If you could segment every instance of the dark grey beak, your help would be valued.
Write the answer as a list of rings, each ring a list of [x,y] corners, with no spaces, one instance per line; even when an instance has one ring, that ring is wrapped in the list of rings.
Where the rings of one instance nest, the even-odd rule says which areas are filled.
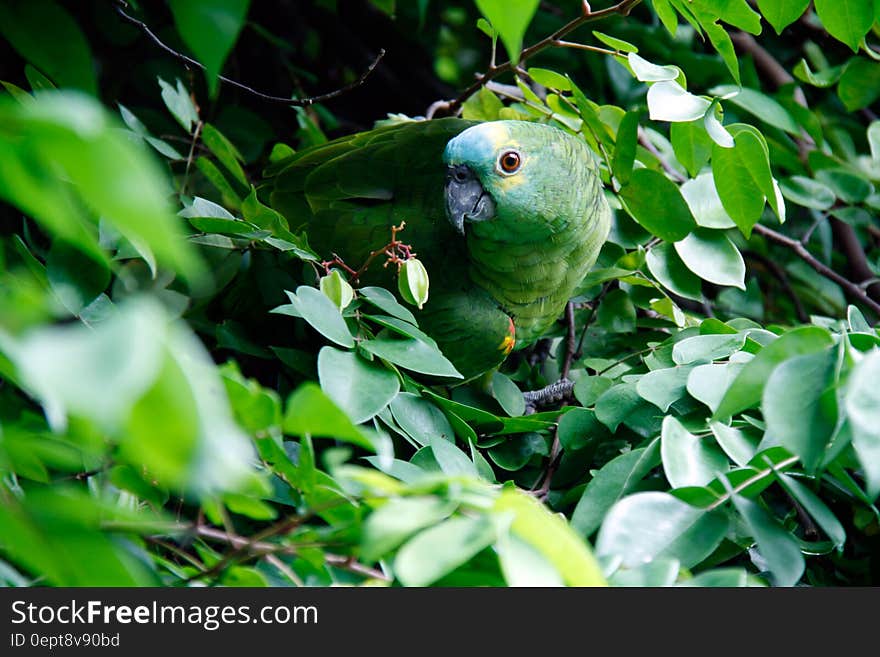
[[[464,221],[479,221],[492,218],[495,214],[495,204],[491,196],[485,192],[478,179],[471,169],[466,164],[448,166],[445,186],[447,218],[459,234],[464,235]]]

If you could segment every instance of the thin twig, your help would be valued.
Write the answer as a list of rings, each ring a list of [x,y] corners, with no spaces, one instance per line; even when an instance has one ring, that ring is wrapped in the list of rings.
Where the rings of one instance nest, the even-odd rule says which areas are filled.
[[[575,320],[574,315],[574,303],[568,300],[565,310],[565,319],[567,328],[566,339],[566,349],[560,375],[560,380],[568,379],[568,377],[577,348]]]
[[[818,260],[797,240],[789,237],[760,224],[756,224],[753,228],[754,232],[778,244],[788,248],[820,274],[838,284],[853,298],[868,306],[880,318],[880,304],[873,299],[859,286],[836,272]]]
[[[798,320],[803,323],[809,322],[809,316],[805,309],[801,300],[793,288],[789,278],[785,271],[778,263],[762,254],[749,250],[744,250],[743,255],[759,262],[767,268],[778,280],[782,288],[791,299],[793,303]]]
[[[193,133],[190,148],[186,160],[186,164],[184,176],[181,185],[180,195],[183,196],[189,181],[189,177],[193,161],[196,145],[199,140],[204,123],[200,120],[199,120]]]
[[[225,531],[209,527],[203,526],[196,528],[198,535],[204,538],[228,544],[235,548],[245,548],[255,554],[282,554],[297,555],[297,547],[282,545],[261,541],[252,542],[250,539],[238,536],[229,536]],[[386,581],[390,581],[389,577],[379,570],[371,568],[358,562],[351,557],[329,553],[324,553],[326,563],[342,569],[369,577]]]
[[[298,99],[276,96],[258,91],[247,85],[219,74],[219,80],[244,91],[267,102],[281,103],[297,107],[304,107],[336,98],[361,86],[372,73],[385,55],[385,49],[381,49],[377,55],[362,74],[353,82],[333,91],[314,96]],[[129,4],[123,0],[117,0],[116,11],[122,18],[138,27],[158,46],[163,50],[174,57],[190,65],[205,70],[204,65],[192,58],[175,50],[166,44],[143,22],[125,12]]]
[[[539,488],[533,488],[529,491],[541,501],[545,501],[550,491],[553,477],[559,465],[561,446],[558,436],[558,431],[555,432],[548,463],[546,470]]]
[[[619,51],[612,50],[591,45],[561,40],[555,40],[550,44],[555,47],[560,47],[588,51],[608,55],[615,55],[619,54]]]
[[[509,60],[497,66],[489,67],[486,72],[478,76],[477,80],[466,89],[456,98],[443,105],[449,114],[456,114],[467,99],[490,81],[505,73],[515,71],[519,65],[540,52],[561,42],[571,32],[587,23],[601,20],[613,15],[627,16],[642,0],[623,0],[612,6],[598,11],[592,11],[587,3],[584,3],[584,12],[552,34],[529,47],[522,50],[519,56],[519,61],[515,64]]]
[[[666,173],[675,181],[681,183],[686,181],[687,179],[667,161],[648,138],[646,133],[640,125],[637,132],[638,138],[638,143],[657,159]]]

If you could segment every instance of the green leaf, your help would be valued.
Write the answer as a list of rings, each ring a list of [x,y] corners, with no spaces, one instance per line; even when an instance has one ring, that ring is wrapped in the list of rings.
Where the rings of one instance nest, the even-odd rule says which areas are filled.
[[[632,450],[616,457],[603,466],[593,477],[587,485],[572,514],[571,523],[572,528],[585,538],[589,536],[598,529],[608,510],[619,500],[634,490],[650,471],[660,464],[659,441],[654,439],[647,447]]]
[[[658,16],[670,35],[675,36],[678,25],[678,17],[669,0],[652,0],[653,7]]]
[[[717,442],[724,451],[738,466],[745,467],[750,463],[756,454],[758,441],[742,430],[713,421],[708,424]]]
[[[206,273],[194,250],[182,237],[182,230],[169,205],[167,178],[157,163],[142,146],[131,141],[97,101],[79,92],[67,91],[46,91],[37,95],[32,103],[21,105],[11,100],[0,99],[0,122],[7,129],[0,137],[0,197],[22,209],[51,232],[99,259],[107,258],[94,239],[94,220],[83,213],[84,206],[111,225],[128,240],[154,252],[160,263],[175,269],[194,284]]]
[[[593,405],[601,395],[613,385],[613,380],[607,377],[601,376],[583,376],[575,383],[574,392],[575,398],[585,407]]]
[[[866,131],[866,135],[869,145],[871,156],[874,161],[880,161],[880,121],[876,120],[870,123]]]
[[[846,539],[846,533],[843,526],[834,514],[822,500],[810,489],[792,476],[777,471],[776,476],[779,482],[793,498],[797,500],[826,534],[836,547],[842,547]]]
[[[700,174],[695,179],[687,181],[681,186],[680,190],[698,225],[707,228],[725,229],[735,227],[736,225],[725,210],[717,191],[713,176],[709,172]]]
[[[205,122],[202,127],[202,132],[201,137],[204,144],[217,158],[220,162],[233,176],[236,180],[244,186],[248,188],[249,184],[246,175],[240,164],[243,158],[236,148],[219,130],[209,123]]]
[[[376,561],[399,546],[408,538],[420,530],[437,524],[449,516],[455,508],[455,503],[435,497],[409,497],[392,499],[371,513],[364,522],[361,538],[361,556],[368,563]]]
[[[498,33],[507,50],[510,61],[514,64],[518,63],[524,37],[527,29],[532,20],[539,5],[539,0],[523,0],[513,3],[503,0],[475,0],[476,5],[480,11]]]
[[[832,207],[835,201],[835,194],[829,187],[813,179],[802,176],[793,176],[782,180],[779,184],[781,192],[786,199],[801,206],[821,210],[826,210]]]
[[[179,79],[176,80],[176,88],[167,83],[160,77],[158,80],[161,90],[161,96],[166,106],[172,115],[188,133],[192,133],[193,126],[199,122],[199,118],[198,113],[189,94]]]
[[[411,312],[397,301],[392,293],[383,288],[367,286],[358,289],[359,296],[365,299],[371,304],[392,316],[407,322],[416,326],[417,321]]]
[[[394,573],[404,586],[427,586],[431,584],[466,563],[495,540],[495,531],[491,522],[485,517],[465,517],[457,516],[448,519],[432,527],[421,532],[406,542],[397,553],[393,566]]]
[[[526,542],[514,535],[502,534],[498,539],[494,547],[498,555],[502,572],[508,587],[556,587],[565,585],[562,578],[551,563],[536,549]]]
[[[862,38],[868,33],[874,20],[874,4],[872,0],[815,0],[814,5],[819,18],[829,34],[848,46],[855,53],[857,52]]]
[[[781,526],[778,521],[756,503],[740,495],[734,494],[731,499],[757,544],[758,551],[765,560],[777,586],[793,586],[801,579],[805,566],[803,556],[794,537]]]
[[[771,24],[777,34],[781,34],[782,30],[799,18],[806,10],[810,3],[810,0],[758,0],[758,6],[765,19]]]
[[[432,439],[438,437],[448,441],[454,441],[455,433],[451,424],[444,414],[435,404],[413,393],[404,392],[397,395],[391,403],[390,408],[395,421],[415,442],[422,446],[430,445]]]
[[[671,81],[675,80],[679,77],[680,71],[677,66],[662,66],[656,65],[646,60],[634,52],[629,52],[627,56],[627,60],[634,74],[639,81],[646,82]]]
[[[710,362],[724,358],[728,358],[732,354],[742,348],[747,336],[743,333],[735,334],[706,334],[685,338],[675,343],[672,352],[672,358],[675,363],[680,365],[701,362]]]
[[[71,416],[87,419],[119,444],[121,463],[136,463],[162,484],[184,487],[197,494],[236,488],[250,472],[251,447],[249,440],[233,421],[217,370],[201,343],[184,326],[172,324],[162,306],[152,299],[133,298],[116,305],[111,315],[93,327],[74,325],[38,329],[3,350],[14,363],[26,390],[42,402],[50,424],[60,431]]]
[[[821,170],[816,173],[816,178],[830,188],[838,198],[847,203],[854,204],[863,202],[874,190],[874,185],[863,177],[850,172],[842,168],[830,168]]]
[[[529,432],[506,437],[504,441],[498,445],[491,448],[488,455],[494,463],[503,469],[512,472],[522,469],[536,456],[546,456],[549,452],[545,438],[537,432]],[[573,414],[568,412],[566,416]]]
[[[513,488],[507,488],[499,495],[492,512],[498,516],[513,517],[510,527],[510,532],[533,548],[555,567],[565,583],[570,586],[604,586],[605,582],[600,568],[590,549],[562,517],[549,511],[543,504],[530,494]]]
[[[661,453],[664,472],[672,487],[703,486],[728,470],[728,461],[726,456],[705,438],[698,437],[688,432],[676,418],[667,415],[663,421],[661,436]]]
[[[352,422],[349,418],[321,389],[316,383],[306,382],[299,386],[288,399],[282,426],[285,433],[292,435],[333,438],[349,442],[376,452],[377,444]]]
[[[299,286],[295,294],[287,292],[292,304],[304,319],[316,330],[331,341],[344,347],[354,347],[354,340],[338,308],[322,293],[318,289],[308,286]]]
[[[597,315],[599,324],[610,331],[620,333],[627,333],[635,331],[636,321],[636,309],[626,292],[617,288],[608,293],[601,301]]]
[[[537,83],[545,87],[564,91],[568,91],[571,87],[571,83],[567,77],[551,70],[542,68],[532,67],[527,70],[528,75]]]
[[[830,333],[825,329],[814,326],[805,326],[791,330],[762,348],[751,361],[746,364],[725,394],[718,408],[713,415],[713,420],[729,417],[752,406],[760,401],[767,381],[775,368],[781,363],[791,357],[819,352],[831,345],[832,339]]]
[[[450,440],[435,435],[430,437],[429,446],[435,459],[439,465],[443,473],[450,476],[464,476],[476,478],[479,476],[474,462]]]
[[[752,228],[760,217],[763,210],[767,191],[772,191],[772,179],[767,152],[758,137],[750,131],[741,131],[735,137],[735,144],[733,148],[725,148],[714,143],[712,153],[712,171],[716,189],[725,210],[746,237],[750,236]]]
[[[698,229],[674,244],[675,250],[687,268],[701,278],[717,285],[733,286],[745,290],[745,266],[743,258],[736,247],[724,233],[716,230]]]
[[[670,138],[676,158],[685,168],[691,176],[696,176],[708,161],[712,150],[712,141],[702,123],[697,120],[692,121],[672,123],[670,127]]]
[[[673,586],[681,570],[680,563],[675,559],[667,559],[663,558],[652,561],[630,569],[618,569],[609,577],[609,583],[616,587],[664,587]]]
[[[620,52],[638,52],[638,48],[634,45],[626,41],[595,30],[591,31],[595,38],[606,45]]]
[[[60,87],[73,87],[97,95],[95,68],[89,42],[73,18],[67,10],[52,0],[28,0],[0,4],[0,33],[22,57],[45,74]]]
[[[766,586],[764,582],[755,576],[740,568],[722,568],[703,572],[690,579],[680,583],[678,586],[687,587],[715,587],[722,588],[745,587]]]
[[[689,93],[675,81],[666,80],[652,84],[647,93],[647,102],[651,121],[689,122],[703,117],[711,104],[709,100]]]
[[[801,59],[795,66],[793,70],[794,76],[799,80],[811,85],[821,88],[826,88],[831,86],[837,82],[845,69],[844,65],[824,68],[816,72],[812,71],[806,59]]]
[[[170,6],[177,30],[185,44],[189,47],[196,59],[204,65],[209,94],[212,98],[217,95],[218,85],[218,77],[225,61],[236,41],[247,16],[250,0],[171,0]]]
[[[639,112],[627,112],[619,124],[617,135],[612,163],[612,169],[619,182],[625,185],[630,178],[635,160],[639,121]]]
[[[712,411],[716,410],[725,392],[739,370],[739,365],[721,365],[708,364],[694,367],[688,378],[687,385],[687,391],[691,396],[707,405]]]
[[[727,515],[720,509],[708,512],[685,503],[670,494],[661,492],[642,492],[625,497],[614,505],[605,517],[596,540],[596,554],[601,557],[618,557],[624,567],[632,568],[653,560],[663,558],[677,558],[683,567],[688,568],[700,562],[712,553],[723,539],[729,524]]]
[[[618,426],[633,414],[641,405],[645,403],[637,392],[634,383],[621,383],[611,387],[599,397],[595,404],[596,418],[613,432],[617,430]]]
[[[798,456],[808,471],[814,471],[820,465],[836,424],[836,409],[832,399],[825,394],[831,385],[836,363],[835,350],[830,350],[793,357],[780,364],[770,375],[763,393],[762,406],[768,434],[774,436],[778,443]]]
[[[877,384],[880,379],[880,351],[875,349],[856,364],[847,384],[844,402],[848,419],[852,428],[852,444],[865,473],[868,495],[874,500],[880,493],[880,388]]]
[[[522,391],[518,387],[509,377],[499,372],[495,372],[492,376],[491,387],[491,394],[499,403],[504,410],[512,417],[521,416],[525,411],[525,402]]]
[[[674,242],[682,239],[690,233],[697,225],[677,185],[661,173],[646,168],[633,170],[629,183],[620,190],[620,197],[625,203],[627,209],[637,222],[653,234],[667,241]]]
[[[703,124],[708,135],[715,144],[724,148],[731,148],[735,145],[733,138],[729,132],[723,125],[721,121],[722,116],[721,106],[719,100],[715,99],[703,118]]]
[[[757,35],[761,33],[760,15],[751,8],[746,0],[691,0],[688,4],[702,24],[717,18],[744,31]]]
[[[737,85],[741,85],[741,79],[738,56],[735,49],[731,38],[727,30],[716,22],[703,22],[702,26],[716,51],[719,53],[727,68]]]
[[[685,396],[688,377],[691,367],[671,367],[652,370],[641,377],[636,384],[636,389],[641,397],[658,407],[665,413],[672,404]]]
[[[672,244],[664,242],[651,248],[646,255],[646,264],[651,274],[667,289],[680,296],[698,301],[702,300],[701,282],[699,278],[686,267],[676,252]]]
[[[503,109],[503,104],[499,98],[486,87],[482,87],[478,92],[466,100],[462,106],[462,117],[467,120],[486,121],[498,120],[500,111]]]
[[[710,93],[717,96],[723,96],[729,102],[745,110],[766,123],[794,135],[800,135],[800,129],[797,123],[788,111],[774,99],[767,95],[755,90],[747,88],[741,88],[731,85],[721,85],[711,89]]]
[[[358,354],[348,351],[343,351],[326,345],[318,353],[318,376],[322,390],[345,412],[354,423],[359,424],[372,418],[388,405],[399,391],[399,382],[396,374],[377,363],[367,361]]]
[[[361,341],[360,345],[363,349],[377,356],[406,369],[425,374],[459,379],[463,378],[453,365],[436,347],[416,339],[397,337],[392,333],[384,329],[375,339]]]
[[[97,260],[59,240],[55,240],[50,248],[46,262],[46,272],[53,291],[63,305],[70,313],[77,315],[107,288],[111,275],[110,269],[105,262]]]

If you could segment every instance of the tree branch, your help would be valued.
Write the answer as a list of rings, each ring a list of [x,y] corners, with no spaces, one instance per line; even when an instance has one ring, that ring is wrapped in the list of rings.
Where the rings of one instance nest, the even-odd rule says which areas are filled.
[[[871,298],[864,289],[841,275],[815,258],[800,242],[760,224],[756,224],[753,228],[754,232],[763,236],[771,241],[788,248],[820,274],[841,286],[850,297],[862,303],[871,309],[877,317],[880,317],[880,303]]]
[[[575,47],[571,43],[563,41],[564,37],[576,29],[587,23],[601,20],[613,15],[627,16],[642,0],[622,0],[613,6],[597,11],[592,11],[587,3],[584,3],[584,10],[581,16],[574,19],[549,36],[522,50],[517,65],[509,60],[496,66],[490,66],[485,73],[478,75],[477,80],[466,89],[454,100],[443,103],[433,103],[431,115],[439,109],[444,109],[451,115],[456,114],[467,99],[478,91],[490,81],[507,72],[515,72],[518,66],[530,58],[549,47]]]
[[[303,107],[333,99],[355,89],[363,84],[380,62],[385,54],[385,50],[381,49],[378,54],[363,73],[353,82],[333,91],[315,96],[297,99],[276,96],[264,93],[235,80],[226,77],[218,74],[218,80],[240,89],[264,101],[276,103],[281,103],[296,107]],[[125,20],[136,26],[164,51],[187,64],[205,70],[204,65],[192,58],[175,50],[166,44],[143,22],[125,12],[129,4],[123,0],[117,0],[116,12]]]
[[[801,300],[793,288],[789,278],[785,271],[778,263],[762,254],[749,250],[745,250],[742,255],[759,262],[767,268],[778,280],[782,288],[791,299],[794,305],[796,316],[800,322],[805,323],[809,322],[809,316],[805,309]]]
[[[574,313],[574,304],[570,301],[566,303],[565,313],[565,317],[567,329],[566,340],[566,349],[560,375],[560,380],[567,380],[577,349],[577,340]]]
[[[238,550],[244,549],[255,555],[281,554],[296,555],[297,551],[296,546],[288,546],[262,541],[253,541],[248,538],[226,534],[224,530],[203,526],[195,528],[197,534],[204,538],[227,544]],[[328,553],[324,553],[325,562],[333,566],[368,577],[390,582],[389,577],[379,570],[371,568],[358,562],[352,557]]]

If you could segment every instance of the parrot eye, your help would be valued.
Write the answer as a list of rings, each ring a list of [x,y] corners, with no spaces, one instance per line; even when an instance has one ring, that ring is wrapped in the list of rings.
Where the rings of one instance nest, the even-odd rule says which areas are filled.
[[[521,156],[517,151],[510,150],[501,154],[498,161],[498,167],[501,172],[505,174],[511,174],[515,173],[520,169],[522,162]]]

